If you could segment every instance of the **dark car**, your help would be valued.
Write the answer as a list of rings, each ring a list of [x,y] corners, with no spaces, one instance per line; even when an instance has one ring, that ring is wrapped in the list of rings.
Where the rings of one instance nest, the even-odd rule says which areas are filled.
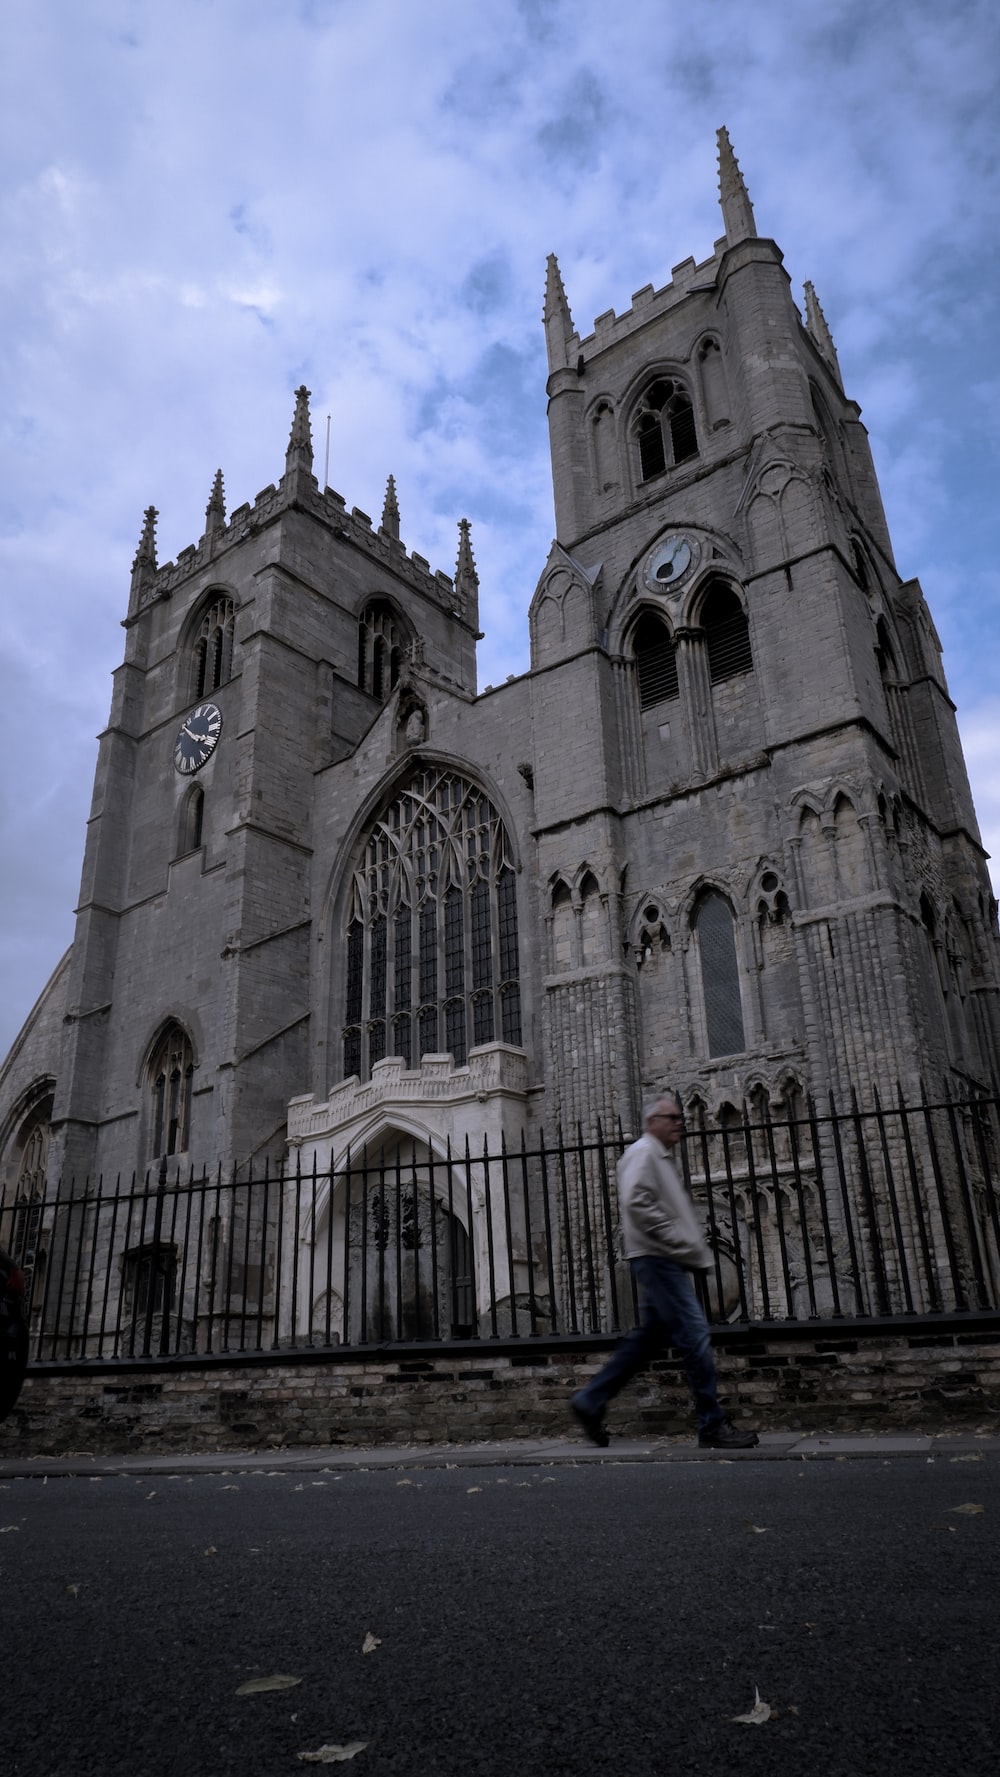
[[[27,1365],[28,1345],[24,1274],[4,1248],[0,1247],[0,1420],[4,1419],[14,1407],[21,1389]]]

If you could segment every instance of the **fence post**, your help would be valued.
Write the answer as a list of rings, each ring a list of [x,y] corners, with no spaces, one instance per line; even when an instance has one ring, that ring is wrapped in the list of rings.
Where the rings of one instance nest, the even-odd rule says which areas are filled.
[[[986,1306],[987,1295],[985,1278],[982,1266],[978,1227],[973,1206],[956,1114],[956,1110],[946,1081],[944,1089],[945,1104],[957,1170],[959,1191],[967,1225],[971,1267],[979,1298],[978,1307]]]
[[[164,1202],[166,1193],[167,1160],[164,1156],[160,1159],[158,1181],[155,1195],[154,1216],[149,1265],[147,1271],[147,1295],[142,1356],[150,1356],[155,1303],[155,1290],[156,1278],[159,1272],[159,1254]],[[166,1290],[164,1286],[164,1316],[166,1313]]]
[[[867,1215],[870,1238],[870,1249],[874,1268],[878,1307],[878,1313],[885,1315],[892,1311],[882,1249],[882,1239],[877,1207],[868,1161],[864,1137],[863,1122],[856,1090],[852,1085],[851,1094],[852,1116],[857,1144],[863,1199]]]
[[[902,1282],[907,1313],[915,1311],[906,1254],[904,1235],[900,1215],[891,1157],[885,1125],[885,1117],[877,1087],[873,1087],[873,1097],[892,1223],[897,1255],[897,1266]]]
[[[921,1079],[921,1103],[934,1179],[939,1211],[957,1307],[963,1311],[968,1307],[949,1213],[947,1195],[933,1126],[932,1109],[927,1097],[925,1083]]]

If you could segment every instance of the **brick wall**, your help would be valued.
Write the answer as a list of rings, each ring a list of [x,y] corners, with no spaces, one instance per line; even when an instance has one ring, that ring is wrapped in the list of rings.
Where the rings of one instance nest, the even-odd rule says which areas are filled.
[[[326,1353],[284,1361],[202,1362],[181,1367],[151,1363],[56,1366],[30,1374],[15,1412],[0,1428],[0,1455],[260,1449],[266,1447],[486,1441],[571,1434],[568,1397],[602,1363],[607,1348],[595,1340],[430,1348],[409,1347],[364,1358]],[[939,1325],[916,1321],[903,1332],[868,1323],[804,1334],[803,1328],[729,1329],[715,1342],[724,1398],[736,1417],[760,1430],[999,1429],[1000,1425],[1000,1314]],[[665,1358],[614,1402],[609,1418],[616,1434],[646,1438],[692,1431],[689,1398],[677,1360]]]

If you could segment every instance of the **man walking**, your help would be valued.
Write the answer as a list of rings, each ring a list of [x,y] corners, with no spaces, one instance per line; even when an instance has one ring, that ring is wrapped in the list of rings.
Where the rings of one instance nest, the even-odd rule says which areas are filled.
[[[694,1400],[699,1445],[727,1450],[752,1448],[759,1442],[756,1433],[738,1431],[718,1403],[716,1372],[707,1322],[688,1273],[710,1269],[712,1259],[693,1205],[669,1154],[683,1135],[684,1118],[678,1099],[666,1093],[644,1108],[644,1134],[626,1150],[618,1165],[618,1185],[625,1250],[639,1294],[641,1324],[625,1336],[604,1368],[572,1398],[571,1408],[588,1438],[603,1448],[610,1441],[603,1417],[608,1402],[661,1350],[672,1344],[680,1353]]]

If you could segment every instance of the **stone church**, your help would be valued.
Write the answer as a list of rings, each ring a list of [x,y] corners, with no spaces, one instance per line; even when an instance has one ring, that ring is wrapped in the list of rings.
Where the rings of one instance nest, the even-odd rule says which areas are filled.
[[[556,535],[530,605],[530,670],[501,686],[477,689],[478,583],[468,522],[460,522],[456,571],[441,572],[404,545],[392,477],[378,524],[315,476],[307,389],[299,389],[282,478],[227,515],[220,472],[199,540],[159,566],[151,507],[133,566],[122,660],[100,744],[75,936],[0,1071],[0,1179],[6,1204],[39,1196],[55,1177],[128,1181],[163,1162],[229,1169],[304,1152],[324,1165],[392,1141],[435,1152],[577,1128],[636,1131],[642,1098],[669,1082],[708,1124],[827,1091],[989,1087],[1000,1055],[996,916],[938,640],[918,583],[898,575],[860,409],[844,392],[832,337],[811,284],[799,312],[777,244],[761,235],[725,131],[719,132],[722,235],[706,262],[681,261],[668,282],[577,331],[555,258],[549,261],[544,314]]]

